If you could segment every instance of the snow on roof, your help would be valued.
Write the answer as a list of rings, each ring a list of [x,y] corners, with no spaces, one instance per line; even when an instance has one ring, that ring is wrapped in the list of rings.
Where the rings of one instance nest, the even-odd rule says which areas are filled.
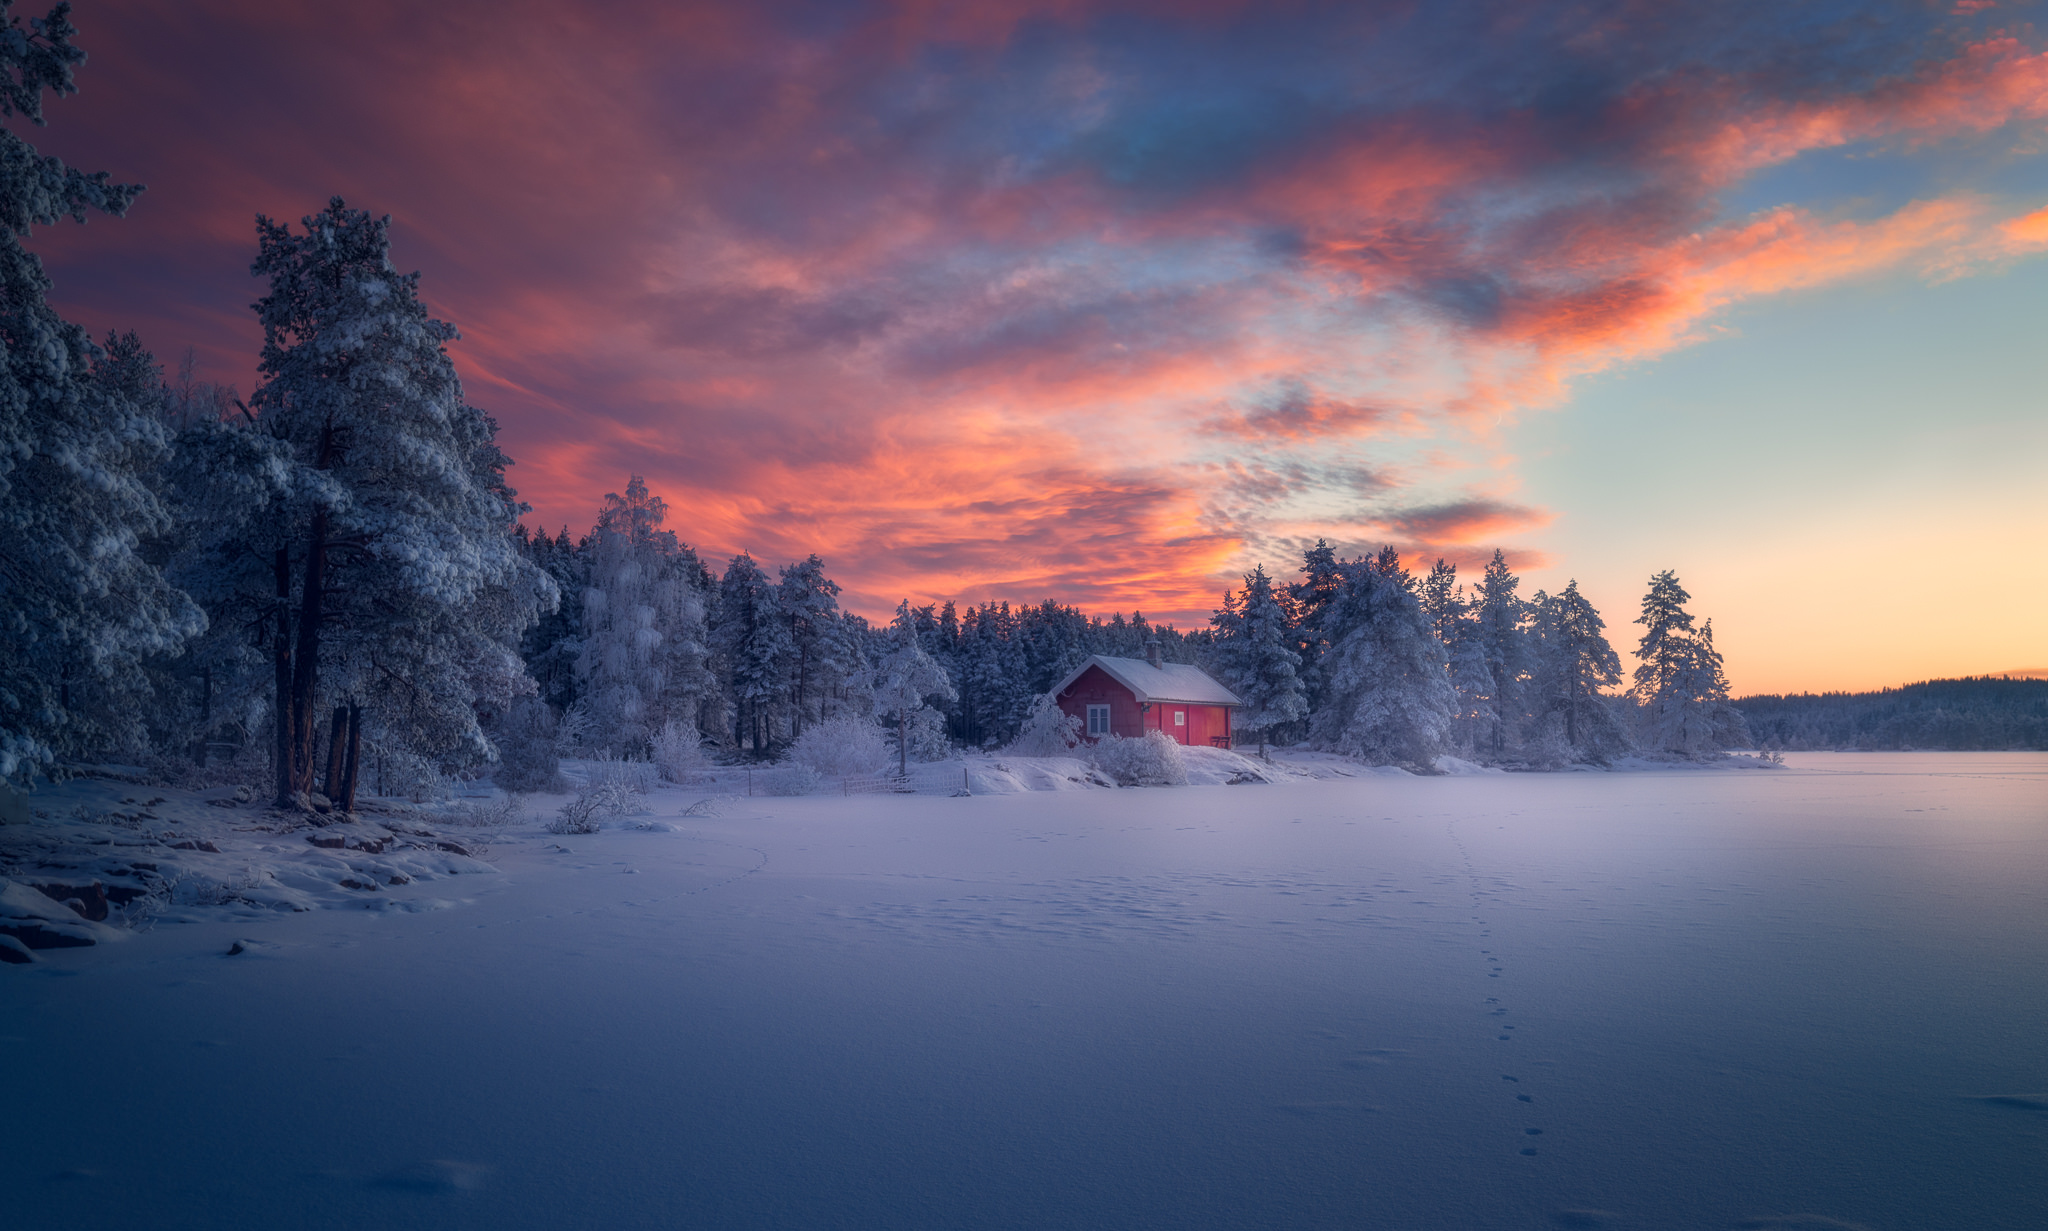
[[[1240,697],[1194,665],[1167,663],[1156,667],[1146,660],[1095,655],[1088,659],[1051,690],[1056,698],[1092,667],[1099,667],[1119,683],[1130,689],[1140,703],[1171,702],[1242,706]]]

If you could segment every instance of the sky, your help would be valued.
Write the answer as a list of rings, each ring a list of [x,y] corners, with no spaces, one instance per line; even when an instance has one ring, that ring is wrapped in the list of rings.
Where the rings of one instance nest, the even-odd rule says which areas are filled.
[[[851,609],[880,618],[900,600],[1055,600],[1196,626],[1254,563],[1286,576],[1319,536],[1350,556],[1393,544],[1416,566],[1444,557],[1470,576],[1499,548],[1533,590],[1580,582],[1624,651],[1650,574],[1673,568],[1714,626],[1737,693],[1879,687],[1924,678],[2048,666],[2043,304],[2048,287],[2048,44],[2033,5],[2008,3],[1152,3],[383,3],[81,0],[72,16],[90,60],[31,141],[74,165],[149,186],[127,217],[37,232],[59,310],[98,332],[132,328],[171,367],[191,347],[200,378],[255,386],[255,216],[296,221],[334,197],[393,218],[393,259],[463,336],[452,348],[470,400],[495,414],[531,523],[580,531],[633,473],[670,503],[670,527],[715,562],[745,549],[770,566],[820,553]]]

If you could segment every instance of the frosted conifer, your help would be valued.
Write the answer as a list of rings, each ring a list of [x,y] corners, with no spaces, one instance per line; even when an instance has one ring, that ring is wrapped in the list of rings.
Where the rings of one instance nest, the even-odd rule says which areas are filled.
[[[248,537],[238,555],[262,552],[270,564],[265,634],[274,672],[277,795],[286,803],[310,791],[324,762],[326,791],[345,806],[353,799],[359,739],[439,763],[488,760],[495,753],[477,721],[479,707],[502,711],[533,688],[515,651],[518,634],[559,598],[554,584],[520,549],[511,531],[521,507],[503,480],[507,459],[495,444],[496,423],[466,402],[445,345],[458,335],[452,326],[429,317],[418,296],[418,274],[399,274],[389,260],[389,223],[334,198],[323,212],[303,219],[301,232],[259,216],[259,253],[251,271],[270,283],[256,307],[265,337],[259,368],[265,380],[250,400],[269,446],[240,450],[255,470],[235,482],[242,491],[270,496],[263,508],[245,508]],[[332,705],[324,752],[317,737]]]
[[[703,596],[696,589],[695,555],[686,555],[673,532],[660,528],[667,511],[665,502],[651,494],[641,476],[632,475],[624,494],[608,493],[589,543],[589,582],[583,596],[583,628],[576,665],[577,727],[596,748],[620,757],[646,755],[654,737],[673,721],[695,730],[703,697],[715,684],[708,670]]]
[[[1306,691],[1299,676],[1300,655],[1292,648],[1294,634],[1288,610],[1261,565],[1244,577],[1244,591],[1238,597],[1226,594],[1224,606],[1212,620],[1216,630],[1214,658],[1221,681],[1245,702],[1232,718],[1236,729],[1258,733],[1261,757],[1265,756],[1267,735],[1274,726],[1295,722],[1307,713]]]
[[[1323,665],[1324,698],[1311,717],[1311,736],[1322,747],[1376,764],[1404,763],[1427,769],[1443,751],[1457,700],[1446,677],[1445,652],[1429,628],[1407,574],[1396,557],[1384,552],[1378,560],[1347,565],[1345,586],[1326,608],[1324,630],[1329,643]]]
[[[891,628],[890,649],[878,665],[874,695],[877,712],[896,726],[900,773],[905,773],[912,748],[930,741],[929,732],[937,716],[927,703],[934,699],[952,701],[957,694],[945,672],[925,650],[920,641],[907,601],[900,604]]]
[[[1533,664],[1530,692],[1536,703],[1534,718],[1539,727],[1557,724],[1565,747],[1574,759],[1603,760],[1626,749],[1627,739],[1604,693],[1621,682],[1620,659],[1604,637],[1604,622],[1573,581],[1555,597],[1539,592],[1532,606]]]
[[[142,541],[169,529],[169,515],[149,479],[169,444],[155,405],[138,404],[118,361],[95,377],[96,349],[82,329],[58,317],[45,300],[50,284],[39,259],[21,246],[33,229],[68,217],[83,224],[90,209],[119,217],[142,189],[109,183],[106,173],[86,174],[40,154],[10,128],[0,128],[0,407],[0,778],[22,779],[60,750],[84,750],[110,733],[73,708],[82,689],[122,689],[147,654],[172,652],[204,626],[198,610],[142,555]],[[0,116],[41,126],[43,95],[73,93],[72,72],[86,54],[74,44],[67,3],[36,20],[7,15],[0,31]]]
[[[1728,703],[1728,691],[1721,657],[1713,646],[1710,626],[1695,633],[1691,614],[1684,609],[1690,597],[1670,569],[1654,575],[1636,622],[1646,628],[1635,653],[1640,662],[1635,671],[1632,694],[1639,707],[1638,718],[1645,744],[1658,750],[1690,756],[1747,742],[1748,733],[1740,715]]]

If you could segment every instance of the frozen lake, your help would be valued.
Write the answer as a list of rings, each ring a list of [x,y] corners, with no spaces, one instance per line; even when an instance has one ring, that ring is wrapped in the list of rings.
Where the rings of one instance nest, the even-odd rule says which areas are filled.
[[[2048,754],[1794,754],[1786,771],[1387,777],[1286,785],[944,798],[750,800],[682,831],[516,838],[489,854],[504,873],[407,886],[420,913],[349,911],[162,926],[123,945],[48,953],[38,967],[0,969],[0,1040],[8,1057],[0,1222],[20,1231],[130,1224],[155,1228],[1764,1228],[2039,1230],[2048,1206]]]

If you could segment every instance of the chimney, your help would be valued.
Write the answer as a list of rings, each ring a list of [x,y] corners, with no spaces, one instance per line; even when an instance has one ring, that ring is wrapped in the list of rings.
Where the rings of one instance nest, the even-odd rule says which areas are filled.
[[[1155,637],[1145,642],[1146,661],[1155,668],[1163,668],[1160,644]]]

